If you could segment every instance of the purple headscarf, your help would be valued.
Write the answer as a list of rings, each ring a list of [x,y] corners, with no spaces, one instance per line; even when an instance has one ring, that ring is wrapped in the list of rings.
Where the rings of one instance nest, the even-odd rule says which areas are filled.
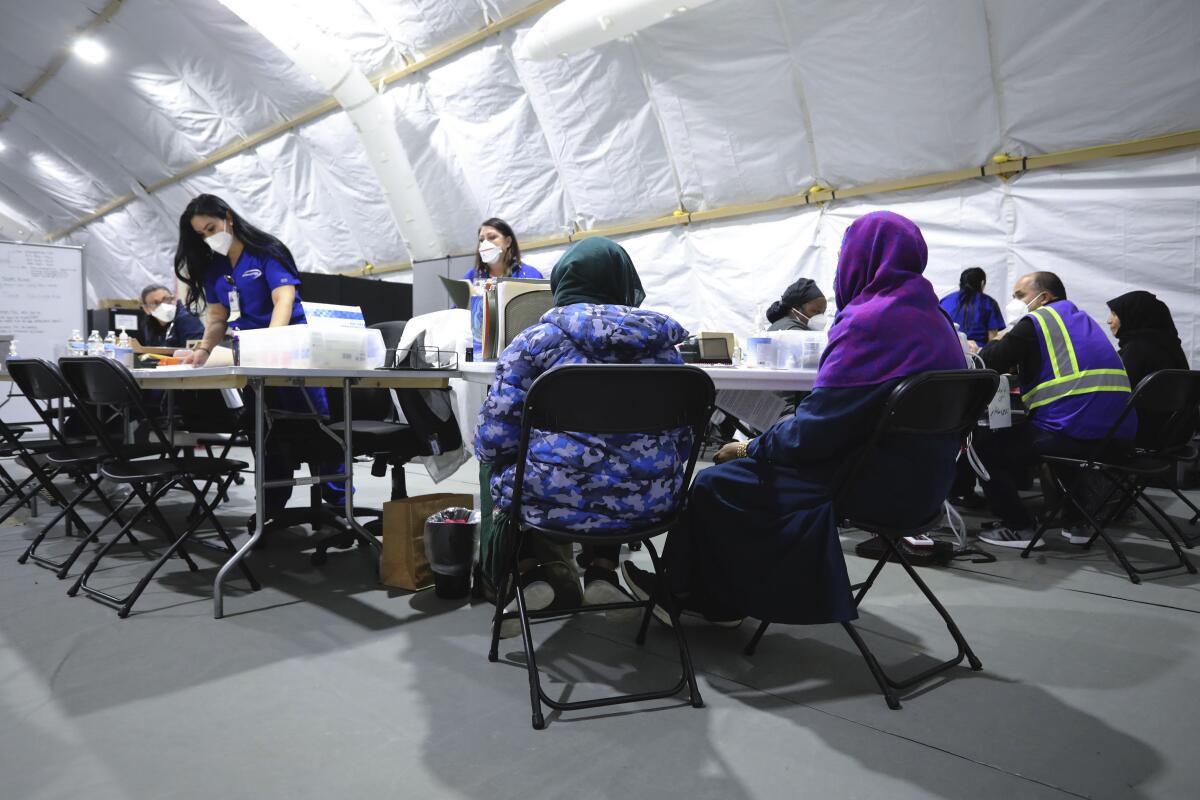
[[[869,386],[928,370],[965,369],[964,354],[950,321],[940,309],[932,285],[922,275],[927,263],[927,247],[919,228],[907,218],[891,212],[873,212],[856,220],[848,229],[842,243],[835,284],[838,313],[820,362],[815,388]]]

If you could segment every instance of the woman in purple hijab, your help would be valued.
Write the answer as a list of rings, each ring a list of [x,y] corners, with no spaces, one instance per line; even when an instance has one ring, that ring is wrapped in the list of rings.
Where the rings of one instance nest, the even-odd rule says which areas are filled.
[[[923,371],[964,368],[964,356],[949,319],[941,312],[932,285],[923,277],[928,251],[918,226],[892,212],[873,212],[853,222],[843,240],[835,283],[838,311],[813,389],[790,418],[780,421],[752,442],[727,444],[716,456],[718,466],[699,472],[691,489],[685,525],[669,534],[666,555],[672,589],[682,605],[720,624],[748,617],[793,624],[840,622],[856,618],[830,494],[834,478],[870,435],[894,386],[903,378]],[[946,498],[953,480],[959,441],[950,435],[935,441],[898,436],[884,442],[851,489],[846,505],[869,515],[875,509],[908,509],[897,524],[926,520]],[[624,567],[627,584],[642,598],[649,596],[654,577],[627,561]]]

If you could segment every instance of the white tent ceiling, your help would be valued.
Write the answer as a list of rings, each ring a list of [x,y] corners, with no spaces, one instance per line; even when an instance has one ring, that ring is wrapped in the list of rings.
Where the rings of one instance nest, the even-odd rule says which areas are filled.
[[[525,240],[795,195],[815,184],[843,187],[975,167],[1001,152],[1027,155],[1200,129],[1200,4],[1194,0],[896,0],[718,0],[623,40],[553,63],[522,60],[513,49],[536,15],[382,89],[442,240],[451,252],[469,251],[479,219],[504,216]],[[305,269],[332,271],[411,258],[354,127],[336,110],[148,194],[144,190],[228,146],[296,116],[329,98],[286,54],[288,25],[318,32],[369,75],[403,66],[528,5],[531,0],[302,0],[280,4],[277,30],[254,31],[217,0],[128,0],[94,33],[112,52],[107,64],[92,67],[72,58],[29,102],[18,96],[104,4],[102,0],[1,0],[0,5],[0,87],[17,107],[0,128],[0,216],[44,234],[63,229],[131,190],[139,197],[71,234],[69,241],[85,245],[93,297],[131,296],[143,283],[168,277],[181,208],[201,190],[223,195],[257,224],[284,237]],[[997,295],[1023,270],[1054,268],[1090,311],[1102,316],[1104,300],[1131,288],[1150,288],[1172,304],[1190,352],[1200,352],[1197,288],[1200,284],[1200,167],[1195,149],[1028,173],[1008,182],[993,178],[624,236],[645,278],[651,300],[691,326],[746,327],[755,308],[801,273],[829,284],[841,233],[855,216],[870,208],[891,207],[919,222],[931,244],[931,277],[940,288],[951,289],[963,265],[984,265]],[[557,250],[530,253],[533,263],[549,264]]]

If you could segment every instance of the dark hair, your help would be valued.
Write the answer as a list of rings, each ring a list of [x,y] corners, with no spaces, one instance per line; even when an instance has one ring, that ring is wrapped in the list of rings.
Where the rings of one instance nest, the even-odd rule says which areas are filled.
[[[481,223],[479,227],[480,231],[484,226],[493,228],[511,240],[507,253],[508,257],[505,265],[504,276],[512,276],[521,263],[521,255],[518,240],[510,225],[502,219],[496,218],[489,218]],[[479,280],[489,276],[489,269],[482,259],[476,247],[474,276]]]
[[[966,268],[960,275],[959,288],[959,294],[955,311],[979,305],[981,296],[986,282],[986,272],[980,267]]]
[[[766,312],[766,318],[769,323],[773,323],[781,319],[789,313],[791,308],[780,301],[774,301]]]
[[[245,250],[256,254],[269,256],[282,263],[285,268],[298,277],[298,270],[291,252],[279,239],[253,226],[238,214],[222,198],[209,194],[201,194],[194,198],[186,207],[180,218],[179,238],[174,260],[174,270],[176,275],[187,287],[186,305],[195,311],[204,295],[204,285],[213,253],[204,240],[192,227],[191,220],[198,215],[232,220],[232,233],[242,244]]]
[[[167,286],[159,284],[150,284],[142,289],[140,295],[140,303],[145,306],[146,302],[146,296],[155,291],[162,290],[167,291],[170,295],[171,291]]]
[[[1053,300],[1063,300],[1067,299],[1067,295],[1064,285],[1058,276],[1052,272],[1042,271],[1032,273],[1031,287],[1041,292],[1049,293]]]

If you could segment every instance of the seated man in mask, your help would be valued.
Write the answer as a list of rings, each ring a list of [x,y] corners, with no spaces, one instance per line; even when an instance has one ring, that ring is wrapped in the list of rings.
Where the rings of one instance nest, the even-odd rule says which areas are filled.
[[[205,329],[204,323],[189,311],[184,304],[178,302],[169,289],[162,285],[152,284],[142,290],[140,296],[142,309],[148,316],[139,337],[141,344],[148,347],[162,347],[183,348],[189,340],[203,339]]]
[[[1017,373],[1029,424],[1015,427],[1007,434],[976,437],[976,448],[992,479],[982,484],[991,510],[1001,520],[1001,527],[979,533],[979,539],[992,545],[1022,549],[1031,541],[1038,522],[1017,496],[1016,474],[1045,455],[1080,459],[1097,455],[1097,449],[1121,414],[1130,398],[1130,383],[1119,356],[1099,324],[1067,299],[1065,287],[1053,272],[1034,272],[1019,278],[1005,314],[1011,327],[979,352],[986,366],[1002,373]],[[1090,540],[1090,530],[1078,529],[1083,519],[1069,501],[1062,510],[1063,537],[1076,545]],[[1137,425],[1135,414],[1126,415],[1115,439],[1133,441]],[[1077,485],[1075,494],[1086,506],[1096,502],[1094,487],[1086,479]],[[1058,477],[1070,486],[1075,482],[1075,475],[1061,470]]]

